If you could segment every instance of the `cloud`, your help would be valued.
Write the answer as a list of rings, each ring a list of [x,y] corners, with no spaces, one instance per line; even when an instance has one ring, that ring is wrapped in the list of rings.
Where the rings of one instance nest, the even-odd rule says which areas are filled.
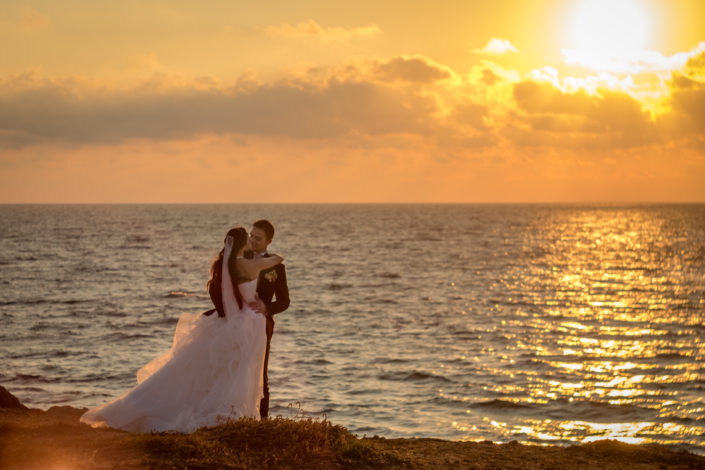
[[[673,92],[672,103],[676,112],[682,113],[689,117],[689,121],[693,126],[701,131],[705,131],[705,84],[699,83],[697,87],[693,87],[690,89],[681,89]]]
[[[532,145],[575,146],[609,148],[636,147],[654,143],[659,138],[656,126],[649,114],[642,110],[640,103],[630,95],[617,91],[603,90],[598,94],[591,94],[584,90],[566,92],[547,82],[523,81],[514,85],[514,98],[518,106],[517,120],[519,127],[515,129],[513,135],[521,142]]]
[[[499,81],[501,81],[501,77],[500,77],[489,69],[484,69],[482,72],[482,82],[486,84],[487,86],[491,86],[498,82]]]
[[[700,134],[699,145],[705,145],[705,139],[702,138],[702,133],[705,132],[705,76],[699,74],[691,69],[689,78],[680,73],[673,73],[670,85],[670,104],[672,111],[670,118],[673,126],[683,131],[688,131],[695,132]],[[691,67],[700,67],[699,62],[703,57],[699,57],[691,63]],[[701,69],[700,73],[705,71]]]
[[[681,69],[705,50],[705,41],[701,43],[689,52],[679,52],[671,56],[665,56],[657,51],[640,50],[623,53],[603,53],[597,54],[593,51],[586,51],[575,49],[561,49],[567,64],[585,67],[598,71],[606,71],[616,73],[628,74],[655,73]]]
[[[705,74],[705,51],[691,57],[690,57],[686,64],[687,67],[701,74]]]
[[[325,42],[346,41],[356,37],[369,37],[381,33],[380,28],[374,24],[362,27],[351,28],[347,27],[324,27],[320,25],[312,19],[306,22],[294,25],[286,24],[275,25],[266,27],[265,31],[269,36],[283,38],[313,38]]]
[[[653,114],[632,90],[635,82],[561,78],[557,69],[543,68],[521,78],[516,73],[486,61],[462,75],[424,56],[361,59],[353,64],[312,68],[264,82],[249,73],[228,84],[206,77],[188,80],[159,73],[130,88],[119,88],[108,83],[76,77],[61,79],[43,78],[36,70],[0,80],[0,146],[5,149],[54,144],[67,146],[116,145],[135,140],[165,141],[215,135],[333,142],[341,146],[403,146],[416,139],[425,140],[454,155],[464,155],[472,149],[550,146],[570,150],[643,148],[652,145],[665,145],[680,139],[697,143],[705,121],[705,83],[700,74],[701,55],[692,55],[688,67],[672,75],[667,92],[660,95],[662,114]]]
[[[501,55],[509,53],[514,53],[518,52],[516,48],[509,41],[505,39],[491,38],[483,49],[476,49],[472,51],[479,54],[494,55]]]
[[[34,32],[49,28],[51,25],[51,19],[36,9],[28,6],[24,6],[16,11],[12,17],[0,18],[0,32],[19,33],[23,33]]]
[[[489,113],[489,107],[470,102],[465,103],[459,103],[457,107],[454,110],[452,115],[455,122],[461,125],[466,125],[478,130],[490,130],[485,121]]]
[[[451,78],[453,74],[451,70],[443,66],[436,64],[425,58],[420,57],[412,58],[399,57],[385,62],[380,62],[376,64],[375,68],[378,75],[381,79],[393,81],[398,80],[411,82],[428,83],[434,82],[440,80]]]
[[[437,106],[433,98],[404,91],[377,81],[373,77],[348,79],[332,76],[320,83],[290,79],[269,83],[257,83],[248,78],[243,88],[219,87],[210,82],[204,87],[203,80],[175,85],[158,76],[152,81],[128,90],[121,90],[74,80],[47,80],[30,74],[8,80],[0,85],[0,143],[6,147],[53,141],[75,144],[104,143],[118,143],[131,139],[166,139],[183,138],[209,132],[324,139],[337,138],[354,133],[371,135],[408,134],[424,135],[433,131],[432,117]]]

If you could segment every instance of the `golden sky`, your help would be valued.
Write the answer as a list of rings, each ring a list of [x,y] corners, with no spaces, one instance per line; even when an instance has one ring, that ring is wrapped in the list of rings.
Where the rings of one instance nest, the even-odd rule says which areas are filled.
[[[108,2],[89,0],[3,1],[0,5],[0,203],[36,202],[432,202],[705,201],[705,1],[659,0],[332,1],[268,2],[151,0]]]

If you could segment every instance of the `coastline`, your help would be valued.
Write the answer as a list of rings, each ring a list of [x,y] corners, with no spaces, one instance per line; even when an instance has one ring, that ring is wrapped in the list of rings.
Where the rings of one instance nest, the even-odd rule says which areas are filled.
[[[19,401],[10,403],[5,399],[0,406],[0,469],[78,468],[93,469],[193,468],[262,469],[284,468],[299,469],[424,469],[451,468],[486,469],[621,469],[682,469],[705,468],[705,457],[659,445],[635,445],[612,441],[602,441],[565,447],[524,445],[515,441],[505,444],[496,444],[489,442],[457,442],[434,439],[394,439],[354,436],[343,427],[324,421],[275,418],[264,421],[242,420],[199,430],[191,434],[168,433],[136,434],[107,428],[95,429],[79,422],[79,418],[85,410],[66,406],[53,407],[46,411],[24,407]]]

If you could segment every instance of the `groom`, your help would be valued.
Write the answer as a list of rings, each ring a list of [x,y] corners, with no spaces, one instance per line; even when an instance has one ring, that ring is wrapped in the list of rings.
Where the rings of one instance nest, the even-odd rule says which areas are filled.
[[[267,341],[263,372],[263,397],[260,404],[260,414],[263,419],[268,416],[269,400],[268,375],[268,362],[271,340],[275,323],[272,316],[287,309],[290,303],[289,294],[284,264],[279,264],[260,273],[257,284],[257,300],[251,303],[250,307],[266,316],[266,327]],[[274,227],[268,220],[262,219],[254,222],[250,232],[250,240],[252,251],[245,252],[245,257],[268,257],[267,248],[274,238]]]

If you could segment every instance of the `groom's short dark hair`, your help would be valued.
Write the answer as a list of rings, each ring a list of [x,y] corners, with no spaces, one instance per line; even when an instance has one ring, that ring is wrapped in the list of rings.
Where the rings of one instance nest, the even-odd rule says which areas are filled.
[[[274,225],[273,227],[272,223],[265,219],[260,219],[253,223],[253,226],[260,229],[264,231],[266,236],[268,240],[272,240],[275,232]]]

